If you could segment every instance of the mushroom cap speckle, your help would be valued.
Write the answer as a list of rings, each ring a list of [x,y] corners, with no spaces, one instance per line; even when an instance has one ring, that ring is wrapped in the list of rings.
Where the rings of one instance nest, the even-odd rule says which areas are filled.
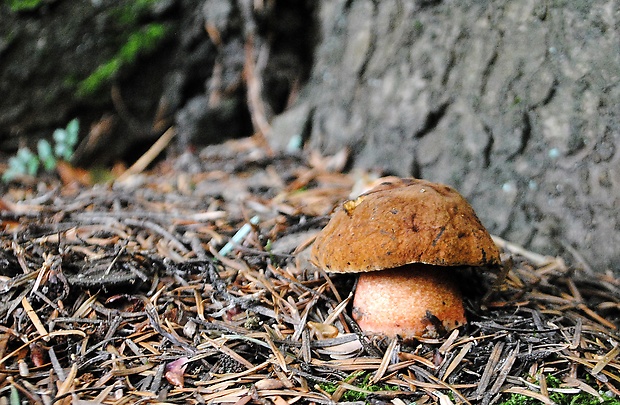
[[[311,260],[317,266],[331,272],[365,272],[397,267],[413,263],[420,263],[444,266],[491,266],[500,264],[499,250],[467,201],[451,187],[418,179],[400,179],[381,184],[354,200],[347,201],[338,208],[325,228],[319,233],[312,247]]]

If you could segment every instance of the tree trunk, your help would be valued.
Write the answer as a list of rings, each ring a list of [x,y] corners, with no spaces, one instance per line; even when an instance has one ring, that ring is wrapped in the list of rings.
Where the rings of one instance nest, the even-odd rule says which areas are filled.
[[[330,154],[347,147],[353,154],[355,166],[451,184],[467,196],[489,231],[544,254],[571,253],[567,256],[600,270],[608,268],[619,270],[620,246],[620,158],[616,152],[619,137],[620,65],[619,11],[617,0],[594,2],[548,2],[517,0],[469,2],[413,1],[325,0],[320,3],[321,39],[309,83],[295,106],[274,121],[271,139],[275,148],[285,148],[293,136],[303,136],[311,146]]]

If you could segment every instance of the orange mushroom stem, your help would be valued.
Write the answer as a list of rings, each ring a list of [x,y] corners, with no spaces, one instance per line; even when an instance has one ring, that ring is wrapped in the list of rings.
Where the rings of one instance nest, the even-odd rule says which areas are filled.
[[[410,264],[397,268],[360,274],[355,292],[352,315],[362,330],[374,334],[409,337],[417,336],[438,337],[455,328],[465,324],[466,320],[461,294],[457,284],[449,275],[447,270],[424,264]]]

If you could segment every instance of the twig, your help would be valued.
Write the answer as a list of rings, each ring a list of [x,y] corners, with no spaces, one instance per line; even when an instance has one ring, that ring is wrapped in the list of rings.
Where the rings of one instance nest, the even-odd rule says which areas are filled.
[[[168,145],[174,137],[176,133],[173,127],[171,127],[161,135],[155,143],[130,167],[117,178],[115,182],[122,182],[126,180],[131,176],[143,172],[147,167]]]

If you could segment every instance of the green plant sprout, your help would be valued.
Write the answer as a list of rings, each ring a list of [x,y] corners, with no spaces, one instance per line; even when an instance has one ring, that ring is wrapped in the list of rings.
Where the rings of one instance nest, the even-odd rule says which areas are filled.
[[[61,158],[66,161],[68,161],[72,158],[74,150],[78,140],[79,128],[79,121],[76,119],[72,119],[67,125],[65,129],[56,129],[53,134],[53,138],[55,142],[54,152],[56,157]]]
[[[40,164],[38,157],[28,148],[26,147],[18,150],[16,156],[9,159],[9,167],[2,177],[4,181],[8,181],[20,175],[29,175],[34,176],[38,171]]]
[[[10,158],[8,162],[8,168],[2,176],[3,182],[8,182],[22,175],[36,176],[42,164],[46,171],[51,171],[55,169],[59,160],[69,161],[72,157],[78,140],[79,128],[79,121],[73,118],[64,129],[60,128],[55,130],[53,134],[54,148],[48,141],[44,139],[39,140],[37,144],[37,154],[34,154],[29,148],[25,147],[18,150],[15,156]]]

